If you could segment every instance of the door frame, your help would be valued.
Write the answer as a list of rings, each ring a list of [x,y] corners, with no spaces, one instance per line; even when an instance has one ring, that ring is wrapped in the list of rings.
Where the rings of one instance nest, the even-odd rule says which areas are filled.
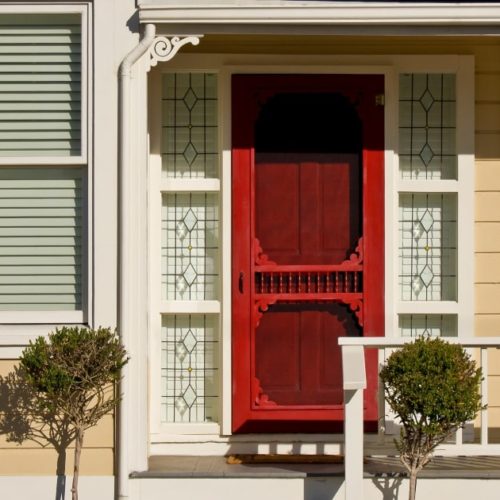
[[[467,337],[474,328],[474,287],[470,286],[473,281],[474,267],[469,265],[474,255],[474,121],[463,118],[474,115],[474,55],[441,54],[438,47],[433,54],[411,54],[397,55],[389,51],[382,54],[333,54],[327,55],[307,54],[194,54],[182,53],[167,63],[159,63],[148,75],[150,149],[143,154],[148,154],[149,189],[149,207],[140,218],[149,220],[149,265],[143,271],[148,272],[150,296],[148,339],[149,372],[147,378],[149,389],[148,427],[151,451],[159,454],[172,450],[172,436],[177,436],[177,452],[196,436],[199,443],[215,443],[213,447],[226,446],[229,439],[233,443],[261,442],[259,435],[232,437],[231,320],[231,228],[230,219],[232,200],[230,187],[231,181],[231,75],[241,73],[380,74],[385,76],[385,196],[385,254],[385,331],[388,338],[399,337],[398,314],[457,314],[459,337]],[[177,189],[178,179],[161,183],[161,158],[158,149],[161,138],[161,113],[157,103],[161,95],[161,74],[166,73],[210,71],[218,75],[220,178],[203,180],[210,190],[220,193],[221,225],[221,298],[217,303],[203,304],[162,304],[159,292],[160,259],[159,242],[161,238],[157,223],[161,214],[157,192]],[[458,163],[461,180],[458,187],[454,181],[435,181],[426,184],[425,189],[432,191],[460,191],[459,209],[461,224],[458,238],[461,279],[459,283],[459,301],[455,303],[406,303],[399,300],[397,262],[398,236],[398,192],[415,190],[414,186],[398,176],[398,75],[406,72],[453,73],[457,75],[457,125]],[[161,340],[159,313],[163,314],[195,312],[213,314],[219,317],[220,339],[219,419],[217,423],[198,423],[182,424],[159,421],[161,388],[158,375],[161,363],[158,346]],[[284,443],[299,439],[304,442],[316,442],[318,436],[304,434],[278,438]],[[189,179],[184,182],[196,190],[201,179]],[[139,107],[142,116],[145,107]],[[332,440],[331,435],[322,440]]]
[[[271,432],[283,430],[295,433],[293,420],[287,421],[285,417],[312,422],[303,428],[327,433],[329,428],[340,433],[343,421],[339,420],[342,410],[311,408],[296,409],[274,408],[256,409],[252,403],[254,382],[252,372],[254,347],[251,339],[253,330],[251,295],[248,291],[253,284],[249,282],[252,278],[246,267],[253,268],[248,252],[251,247],[251,213],[254,202],[251,176],[254,168],[253,121],[241,125],[233,120],[232,147],[233,168],[231,187],[234,199],[243,200],[239,205],[234,204],[232,211],[232,229],[249,228],[232,240],[232,349],[233,361],[232,382],[233,386],[232,413],[232,432],[250,432],[263,431],[262,421],[266,421]],[[369,307],[360,306],[366,320],[364,326],[366,336],[383,336],[385,323],[384,288],[384,216],[385,212],[384,155],[385,151],[384,132],[373,123],[368,136],[367,128],[363,132],[362,167],[363,187],[362,191],[363,223],[364,255],[364,299]],[[275,92],[287,75],[266,74],[262,75],[233,75],[231,116],[239,115],[249,117],[256,112],[257,90],[267,95],[270,88]],[[375,94],[386,87],[382,75],[376,83],[374,75],[355,74],[319,75],[295,74],[299,83],[288,81],[287,90],[306,89],[309,78],[314,89],[328,88],[328,80],[358,78],[360,88],[367,92],[376,92],[370,96],[375,100]],[[376,431],[378,411],[377,390],[377,353],[370,353],[367,362],[368,372],[368,389],[365,394],[365,411],[369,430]],[[358,99],[356,90],[351,97],[357,98],[360,111],[365,123],[373,118],[375,104],[362,97]],[[241,289],[242,268],[247,273],[245,294]],[[385,123],[385,117],[381,109],[382,117]]]

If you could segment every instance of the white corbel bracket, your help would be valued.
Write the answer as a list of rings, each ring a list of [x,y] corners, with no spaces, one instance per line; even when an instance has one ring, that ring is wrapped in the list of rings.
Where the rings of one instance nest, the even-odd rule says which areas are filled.
[[[196,46],[200,43],[200,39],[204,35],[191,35],[184,37],[174,36],[170,37],[162,36],[155,38],[149,50],[150,56],[150,66],[152,67],[156,66],[159,62],[164,62],[173,59],[182,46],[189,44]]]

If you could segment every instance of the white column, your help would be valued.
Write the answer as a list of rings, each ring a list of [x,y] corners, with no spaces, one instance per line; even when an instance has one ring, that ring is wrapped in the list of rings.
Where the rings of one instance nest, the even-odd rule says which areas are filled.
[[[363,346],[342,346],[343,383],[344,395],[344,406],[345,410],[344,423],[345,447],[344,451],[345,459],[345,500],[363,500],[363,494],[363,409],[363,391],[366,387],[366,376],[364,350]]]
[[[360,500],[364,498],[363,495],[363,389],[356,390],[344,390],[345,422],[345,500]]]

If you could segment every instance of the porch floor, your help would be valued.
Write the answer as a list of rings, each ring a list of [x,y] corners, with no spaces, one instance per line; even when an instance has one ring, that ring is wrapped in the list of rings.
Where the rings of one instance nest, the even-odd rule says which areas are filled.
[[[295,478],[344,476],[344,464],[242,464],[228,465],[224,456],[151,456],[149,462],[148,471],[135,472],[131,474],[132,478],[240,478]],[[500,456],[468,456],[444,457],[436,456],[428,466],[420,473],[418,477],[437,478],[488,479],[500,479]],[[365,477],[392,476],[406,475],[398,457],[392,456],[366,456],[365,460],[364,473]]]

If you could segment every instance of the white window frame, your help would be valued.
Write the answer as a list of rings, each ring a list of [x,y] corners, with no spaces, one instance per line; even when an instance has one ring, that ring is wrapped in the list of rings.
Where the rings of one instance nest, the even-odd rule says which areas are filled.
[[[457,315],[457,337],[465,338],[472,336],[474,329],[474,119],[474,56],[450,56],[443,60],[435,60],[440,56],[426,57],[406,57],[398,66],[398,73],[452,73],[456,75],[456,128],[457,180],[424,180],[402,179],[399,170],[399,161],[396,154],[395,162],[393,191],[394,195],[392,211],[394,217],[390,223],[386,220],[386,228],[392,227],[393,244],[389,256],[398,256],[398,215],[400,193],[453,193],[457,195],[457,299],[453,301],[402,301],[398,281],[399,270],[395,268],[389,276],[386,272],[386,283],[392,283],[393,296],[389,300],[395,304],[395,311],[391,316],[394,322],[391,326],[386,321],[386,332],[393,332],[394,337],[399,336],[398,315],[409,314]],[[395,81],[396,102],[399,102],[399,84]]]
[[[0,5],[0,14],[22,14],[26,15],[49,14],[59,15],[70,14],[79,14],[81,22],[81,146],[80,155],[62,157],[58,156],[20,156],[14,157],[0,156],[0,168],[11,166],[29,166],[33,168],[55,167],[74,168],[82,168],[84,172],[82,179],[82,193],[84,194],[82,234],[82,309],[73,311],[34,311],[24,310],[0,311],[0,345],[10,345],[18,338],[17,345],[23,345],[34,336],[48,333],[60,324],[92,324],[92,271],[93,267],[92,248],[92,233],[90,224],[93,219],[93,204],[91,195],[93,191],[92,164],[92,138],[89,125],[92,121],[92,7],[89,1],[71,4],[52,4],[12,3]],[[2,333],[8,332],[8,337]]]
[[[149,121],[150,127],[150,140],[148,204],[150,208],[149,239],[150,258],[149,265],[150,326],[151,342],[150,360],[151,364],[150,377],[151,400],[159,403],[150,405],[150,430],[152,435],[165,435],[170,433],[219,434],[219,423],[177,423],[173,424],[161,422],[161,385],[155,382],[155,374],[161,373],[161,339],[162,315],[189,314],[215,315],[218,319],[219,341],[220,339],[221,324],[222,296],[217,300],[161,300],[161,227],[162,195],[168,193],[210,192],[219,194],[219,207],[222,206],[220,172],[220,158],[219,162],[219,178],[168,178],[162,176],[161,137],[160,138],[162,123],[161,106],[151,105]],[[150,103],[162,101],[162,75],[169,72],[152,71],[149,76],[149,89]],[[219,84],[218,93],[218,129],[220,146],[221,111],[220,104],[221,93]],[[218,75],[218,70],[197,70],[182,70],[193,73],[213,73]],[[223,244],[222,228],[222,217],[220,217],[219,232],[220,250]],[[219,249],[219,268],[222,275],[222,253]],[[219,398],[223,396],[219,389]],[[219,213],[223,214],[220,207]],[[219,290],[223,287],[221,283]]]
[[[151,145],[149,159],[149,283],[150,305],[149,315],[150,393],[149,419],[150,427],[150,450],[152,454],[165,452],[164,443],[226,443],[231,433],[232,380],[231,375],[231,100],[231,76],[238,73],[329,74],[381,74],[385,76],[385,326],[386,337],[399,336],[398,314],[458,314],[458,335],[463,338],[473,336],[474,295],[473,266],[474,232],[473,228],[474,132],[474,56],[437,55],[309,56],[283,55],[212,55],[180,54],[172,61],[160,64],[149,75],[149,129]],[[220,214],[221,302],[162,303],[160,299],[161,268],[160,263],[160,248],[161,192],[207,190],[220,192]],[[398,281],[398,193],[404,190],[434,192],[457,192],[459,225],[458,238],[458,297],[456,302],[401,302]],[[220,315],[220,423],[188,424],[160,423],[160,369],[161,313],[215,313]],[[398,160],[398,131],[399,73],[457,73],[457,116],[458,180],[409,181],[400,179]],[[208,72],[218,74],[220,158],[220,180],[206,179],[161,179],[161,157],[160,152],[161,110],[157,104],[161,98],[161,74],[171,72]],[[242,440],[259,441],[259,437],[246,437]]]

